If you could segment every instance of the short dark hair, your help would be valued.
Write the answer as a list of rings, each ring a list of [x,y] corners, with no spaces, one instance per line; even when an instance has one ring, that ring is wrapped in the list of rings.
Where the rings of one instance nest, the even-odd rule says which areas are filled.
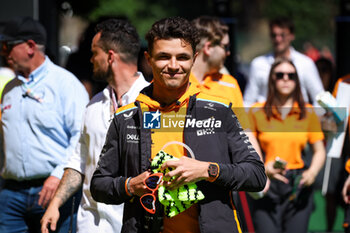
[[[151,54],[153,48],[153,44],[155,40],[164,39],[168,39],[177,38],[183,40],[191,45],[194,53],[195,53],[196,47],[199,41],[197,29],[191,25],[189,21],[183,18],[179,17],[168,17],[170,18],[165,18],[158,21],[153,24],[151,28],[147,33],[145,37],[148,43],[148,52]]]
[[[273,26],[277,26],[283,28],[288,28],[290,32],[290,33],[294,34],[295,30],[295,26],[293,20],[291,18],[287,17],[278,17],[269,21],[269,26],[270,30],[271,30]]]
[[[192,24],[197,28],[199,35],[200,40],[205,39],[208,41],[212,42],[214,44],[220,44],[223,38],[229,31],[229,27],[221,20],[217,17],[211,16],[200,16],[192,21]],[[197,45],[197,49],[200,49],[201,45]],[[200,44],[202,44],[201,41]]]
[[[99,42],[99,44],[104,51],[108,53],[108,50],[113,50],[119,53],[122,61],[128,63],[137,64],[138,56],[140,49],[140,40],[137,32],[134,26],[131,25],[127,20],[117,19],[108,19],[98,24],[95,29],[96,33],[101,32],[101,36]]]

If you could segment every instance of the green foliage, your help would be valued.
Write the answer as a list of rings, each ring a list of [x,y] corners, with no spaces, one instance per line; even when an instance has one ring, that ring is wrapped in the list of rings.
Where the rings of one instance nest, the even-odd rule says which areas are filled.
[[[100,17],[107,16],[120,16],[127,17],[130,21],[135,26],[138,31],[140,35],[141,39],[143,39],[145,34],[151,26],[155,21],[167,16],[172,15],[172,9],[167,8],[160,1],[152,0],[154,1],[146,0],[99,0],[99,6],[92,11],[89,16],[89,20],[96,20]]]
[[[284,16],[291,17],[294,21],[296,29],[296,39],[294,43],[295,46],[300,49],[305,41],[310,41],[316,45],[325,45],[332,46],[331,43],[333,39],[334,25],[334,18],[336,14],[336,6],[333,0],[326,0],[322,1],[318,0],[266,0],[263,11],[263,15],[269,19],[279,16]]]

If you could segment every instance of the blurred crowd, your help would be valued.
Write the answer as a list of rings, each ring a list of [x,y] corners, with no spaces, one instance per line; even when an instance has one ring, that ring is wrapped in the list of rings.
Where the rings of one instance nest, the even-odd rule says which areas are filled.
[[[155,204],[148,206],[143,194],[148,192],[154,196],[155,191],[144,182],[150,174],[141,176],[143,183],[135,184],[137,176],[124,171],[128,169],[144,174],[126,156],[130,151],[121,145],[131,142],[141,144],[143,135],[127,134],[127,141],[122,142],[118,133],[124,127],[117,114],[125,115],[124,122],[130,118],[128,106],[136,101],[150,110],[166,112],[169,105],[175,113],[188,104],[181,95],[175,98],[177,107],[165,102],[172,93],[169,83],[163,83],[157,79],[169,71],[159,70],[160,64],[169,60],[169,66],[183,66],[187,59],[185,51],[172,59],[167,53],[154,54],[161,47],[177,49],[176,44],[162,44],[157,42],[180,38],[186,43],[191,40],[183,35],[162,37],[148,34],[148,43],[153,47],[143,48],[135,28],[124,18],[112,17],[99,19],[88,26],[82,36],[77,51],[70,54],[64,68],[54,64],[45,53],[46,31],[40,23],[28,17],[17,17],[7,23],[0,34],[1,50],[0,85],[1,104],[0,181],[0,232],[74,232],[136,232],[137,224],[143,224],[137,211],[158,208]],[[234,232],[283,233],[308,232],[310,218],[314,210],[314,192],[325,188],[324,193],[327,232],[333,232],[338,206],[344,209],[344,232],[350,232],[350,212],[349,208],[350,182],[348,178],[350,170],[349,125],[349,106],[343,106],[350,92],[350,75],[336,78],[336,65],[332,54],[327,47],[317,48],[310,42],[306,42],[302,51],[298,51],[292,46],[296,36],[293,20],[286,17],[279,17],[268,21],[272,51],[254,58],[249,65],[249,73],[243,75],[246,84],[243,88],[225,66],[225,60],[232,52],[228,27],[219,17],[201,16],[188,23],[196,30],[198,43],[190,45],[195,51],[193,61],[185,70],[191,96],[199,92],[214,102],[227,101],[242,132],[238,133],[243,141],[249,140],[250,149],[263,164],[267,178],[266,184],[260,192],[257,184],[265,178],[249,181],[243,178],[220,181],[220,171],[226,171],[224,165],[231,164],[249,172],[249,168],[236,165],[250,159],[246,157],[227,162],[224,158],[221,163],[206,157],[203,161],[216,162],[218,171],[205,182],[219,185],[232,183],[230,194],[238,213]],[[209,228],[202,222],[207,207],[224,211],[225,207],[205,205],[200,201],[169,221],[165,216],[161,232],[179,232],[191,225],[189,232],[201,232]],[[185,132],[180,136],[170,133],[161,135],[156,129],[152,136],[152,158],[167,141],[186,141]],[[343,138],[337,145],[339,153],[329,157],[330,144],[342,134]],[[229,154],[242,153],[232,150],[240,144],[228,144],[219,144],[228,148]],[[117,179],[101,188],[102,176],[111,177]],[[164,101],[155,103],[158,87],[164,88],[161,97]],[[226,227],[226,219],[221,223],[215,223],[219,233]],[[151,225],[144,232],[157,232],[154,218]],[[216,200],[227,201],[218,187]],[[142,206],[135,207],[136,197],[140,196]],[[345,110],[345,117],[340,117],[335,109]],[[119,164],[115,171],[107,165],[114,163]],[[179,151],[169,149],[168,155]],[[144,186],[143,191],[138,193],[139,186]],[[113,195],[117,197],[115,202],[110,200]],[[129,126],[136,132],[138,126]],[[150,32],[157,33],[154,25]],[[169,22],[156,22],[168,26]],[[111,159],[112,154],[119,154],[116,158]],[[196,176],[195,181],[204,179]],[[143,151],[140,145],[140,158]]]

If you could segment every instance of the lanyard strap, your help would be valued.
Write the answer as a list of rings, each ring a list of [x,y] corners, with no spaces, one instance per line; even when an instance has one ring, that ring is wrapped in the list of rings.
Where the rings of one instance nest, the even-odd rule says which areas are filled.
[[[37,81],[31,80],[32,84],[31,85],[27,85],[24,81],[22,84],[22,88],[24,92],[23,97],[29,97],[41,103],[44,101],[42,98],[33,91],[34,87],[44,78],[46,73],[43,73],[41,76]]]

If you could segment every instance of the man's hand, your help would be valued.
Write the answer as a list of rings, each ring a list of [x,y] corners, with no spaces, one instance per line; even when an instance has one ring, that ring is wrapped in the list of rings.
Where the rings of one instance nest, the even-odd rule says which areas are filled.
[[[350,204],[350,199],[348,194],[350,190],[350,175],[349,175],[345,182],[343,187],[342,192],[343,199],[346,204]]]
[[[201,180],[208,179],[209,177],[208,172],[209,162],[205,162],[197,160],[184,156],[177,160],[171,160],[167,161],[162,165],[161,169],[163,170],[169,167],[175,168],[164,176],[167,177],[177,177],[170,181],[165,183],[169,189],[175,189],[187,183],[194,182]]]
[[[274,179],[279,180],[287,184],[289,183],[288,179],[284,176],[286,173],[286,169],[275,168],[273,167],[274,161],[271,161],[266,164],[265,169],[267,175],[270,179]]]
[[[151,172],[147,171],[145,171],[139,175],[130,179],[129,183],[129,187],[131,194],[142,197],[141,196],[144,194],[150,192],[147,188],[145,184],[144,185],[144,180],[152,174]]]
[[[60,180],[59,178],[53,176],[49,176],[45,181],[43,185],[42,189],[39,193],[39,199],[38,204],[44,208],[47,206],[54,195],[57,188],[59,184]]]
[[[41,232],[44,233],[49,233],[48,226],[50,223],[50,229],[51,231],[55,231],[57,222],[60,216],[59,210],[58,206],[53,203],[50,203],[50,204],[44,215],[41,220]]]

